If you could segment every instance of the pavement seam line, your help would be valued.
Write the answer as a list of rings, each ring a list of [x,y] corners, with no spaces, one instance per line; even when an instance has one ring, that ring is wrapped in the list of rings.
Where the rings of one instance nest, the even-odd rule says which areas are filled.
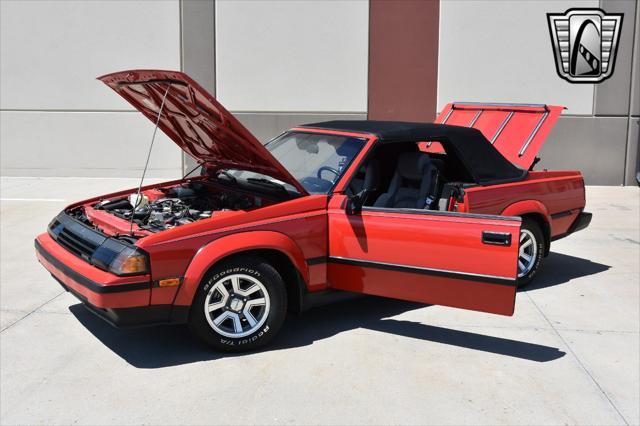
[[[35,312],[47,304],[66,292],[64,290],[59,293],[53,297],[46,301],[11,324],[0,330],[0,334],[4,332],[15,325],[34,313]]]
[[[70,312],[61,312],[47,311],[43,311],[39,310],[32,313],[35,315],[68,315],[66,316],[74,315]]]
[[[599,383],[585,366],[566,340],[555,327],[533,299],[530,295],[528,291],[524,292],[545,320],[551,327],[557,336],[559,337],[578,364],[588,376],[600,391],[622,420],[626,426],[630,424]]]

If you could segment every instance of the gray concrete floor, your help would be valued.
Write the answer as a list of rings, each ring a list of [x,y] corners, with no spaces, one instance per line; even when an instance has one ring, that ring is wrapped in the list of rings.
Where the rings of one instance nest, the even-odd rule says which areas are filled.
[[[207,423],[250,424],[640,424],[639,331],[640,194],[637,188],[588,187],[588,210],[595,214],[591,228],[555,243],[541,274],[530,288],[517,294],[516,314],[512,318],[370,297],[325,307],[289,318],[277,341],[266,351],[243,355],[223,355],[212,352],[190,337],[184,326],[123,331],[113,329],[91,315],[55,283],[34,258],[32,239],[66,203],[110,190],[135,186],[135,179],[1,178],[1,244],[0,423],[5,424],[202,424]]]

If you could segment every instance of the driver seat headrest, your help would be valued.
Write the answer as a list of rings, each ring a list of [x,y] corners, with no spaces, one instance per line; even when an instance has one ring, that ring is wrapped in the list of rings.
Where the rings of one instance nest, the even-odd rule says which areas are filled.
[[[420,152],[406,152],[399,155],[397,171],[402,178],[414,181],[421,181],[423,178],[427,170],[431,165],[431,159],[427,154]]]

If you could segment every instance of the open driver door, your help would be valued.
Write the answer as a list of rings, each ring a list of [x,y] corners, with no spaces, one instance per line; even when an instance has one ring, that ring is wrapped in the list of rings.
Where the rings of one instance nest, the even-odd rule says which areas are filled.
[[[448,306],[505,315],[513,315],[517,283],[517,264],[521,218],[411,209],[394,209],[365,207],[360,211],[347,213],[349,200],[344,194],[334,194],[328,208],[329,244],[328,282],[332,288],[418,302]]]

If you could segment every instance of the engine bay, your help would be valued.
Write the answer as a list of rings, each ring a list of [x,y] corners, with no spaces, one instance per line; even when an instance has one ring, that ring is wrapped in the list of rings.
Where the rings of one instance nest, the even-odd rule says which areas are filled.
[[[262,197],[225,189],[216,188],[205,181],[192,181],[164,188],[158,188],[142,191],[139,197],[137,193],[125,196],[101,200],[95,203],[74,209],[68,212],[78,220],[94,227],[100,228],[106,232],[115,228],[114,232],[107,232],[118,234],[127,232],[132,222],[139,236],[162,231],[213,217],[221,212],[255,209],[271,203],[267,201]],[[105,213],[117,217],[123,221],[110,221],[108,228],[104,222]]]

